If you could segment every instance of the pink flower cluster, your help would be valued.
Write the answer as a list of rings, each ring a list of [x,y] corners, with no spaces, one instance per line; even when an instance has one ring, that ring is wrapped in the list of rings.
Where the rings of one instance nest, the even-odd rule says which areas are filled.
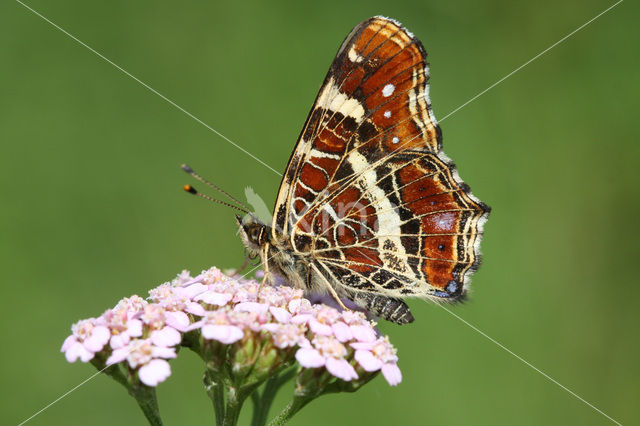
[[[136,296],[124,299],[99,317],[80,321],[72,326],[72,335],[65,340],[62,349],[68,361],[90,361],[99,353],[109,365],[126,361],[132,371],[137,371],[140,381],[149,386],[155,386],[166,379],[171,373],[167,359],[176,358],[176,346],[180,345],[183,334],[198,330],[204,340],[217,341],[225,345],[242,344],[243,339],[268,338],[277,349],[295,350],[295,359],[303,368],[324,368],[332,375],[345,381],[357,380],[360,375],[380,371],[391,386],[398,384],[402,378],[397,362],[396,351],[387,338],[378,336],[372,323],[360,312],[350,311],[341,312],[326,305],[313,305],[303,297],[303,291],[284,286],[263,286],[258,295],[259,282],[226,275],[214,267],[193,278],[186,270],[170,283],[165,283],[150,291],[150,302]]]

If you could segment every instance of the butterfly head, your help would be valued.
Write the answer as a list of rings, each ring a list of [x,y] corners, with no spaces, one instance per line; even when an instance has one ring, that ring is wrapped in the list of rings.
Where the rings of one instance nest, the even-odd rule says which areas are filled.
[[[258,219],[249,213],[244,218],[236,214],[236,220],[238,225],[241,238],[244,244],[250,252],[250,254],[255,255],[259,254],[260,248],[269,242],[270,229]]]

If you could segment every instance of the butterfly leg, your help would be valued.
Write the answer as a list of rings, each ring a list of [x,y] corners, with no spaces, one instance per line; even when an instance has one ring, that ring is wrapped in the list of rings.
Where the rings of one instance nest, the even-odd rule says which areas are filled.
[[[266,282],[270,281],[269,260],[268,256],[269,250],[269,245],[267,242],[263,247],[261,255],[262,259],[262,263],[264,268],[264,275],[263,279],[260,284],[257,293],[257,297],[259,297],[261,291]]]
[[[325,284],[327,289],[331,295],[338,303],[341,308],[345,311],[349,311],[350,309],[345,306],[341,300],[337,293],[333,287],[327,279],[318,269],[314,264],[310,264],[315,271],[319,277],[321,277]]]

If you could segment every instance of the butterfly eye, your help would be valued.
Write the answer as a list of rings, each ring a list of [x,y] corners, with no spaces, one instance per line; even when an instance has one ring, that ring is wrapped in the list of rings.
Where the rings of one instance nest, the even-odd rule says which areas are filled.
[[[260,228],[254,227],[249,230],[249,236],[252,241],[257,242],[260,236]]]

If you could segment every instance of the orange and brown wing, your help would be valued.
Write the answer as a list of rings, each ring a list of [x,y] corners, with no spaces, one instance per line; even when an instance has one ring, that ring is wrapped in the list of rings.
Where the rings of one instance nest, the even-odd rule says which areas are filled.
[[[374,17],[356,26],[342,44],[322,86],[291,158],[278,195],[273,224],[274,232],[289,239],[294,251],[310,253],[324,272],[353,292],[373,292],[394,297],[407,295],[455,298],[462,294],[466,277],[478,264],[478,245],[489,208],[472,196],[441,149],[441,132],[433,115],[428,95],[428,68],[424,49],[419,41],[398,23],[386,18]]]

